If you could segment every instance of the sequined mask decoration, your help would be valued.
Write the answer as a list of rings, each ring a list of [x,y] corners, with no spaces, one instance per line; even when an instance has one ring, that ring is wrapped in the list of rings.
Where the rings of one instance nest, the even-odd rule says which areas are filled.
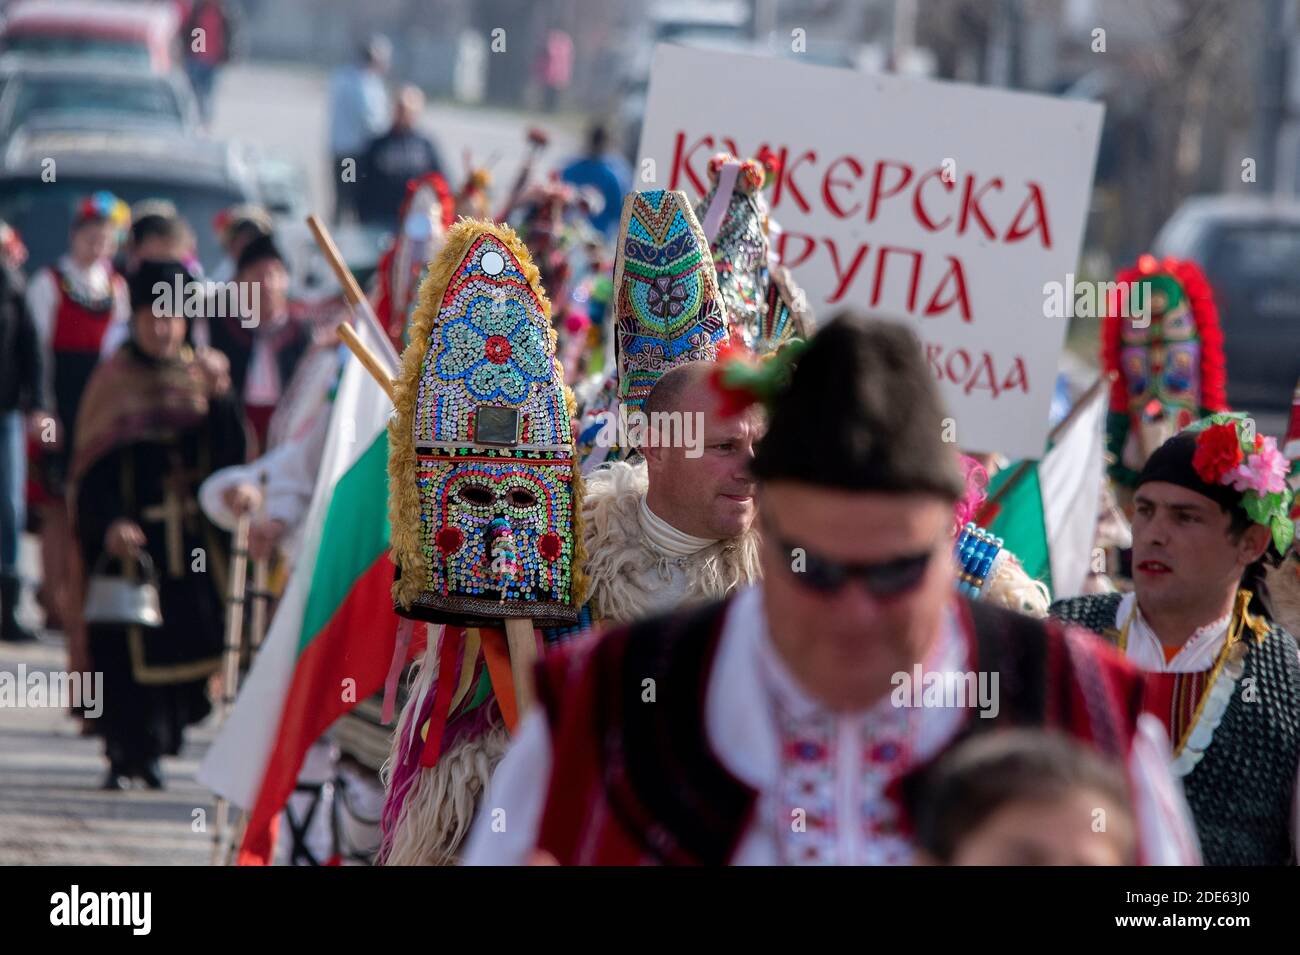
[[[421,291],[398,391],[398,416],[390,430],[390,474],[394,552],[401,573],[394,590],[400,612],[429,621],[467,623],[487,618],[532,617],[545,626],[577,620],[572,569],[575,557],[575,495],[570,401],[556,357],[548,304],[529,254],[510,228],[468,219],[454,226]]]
[[[762,192],[765,173],[761,163],[754,159],[742,162],[726,152],[713,156],[708,167],[710,189],[694,210],[710,243],[720,290],[733,330],[738,330],[746,346],[760,355],[774,351],[794,337],[807,338],[813,326],[805,295],[785,268],[776,263],[771,251],[771,220]]]
[[[1156,275],[1144,281],[1150,321],[1128,317],[1121,318],[1121,360],[1128,392],[1128,405],[1132,428],[1125,454],[1126,462],[1137,470],[1155,448],[1199,417],[1201,349],[1197,326],[1182,287],[1171,275]]]
[[[672,367],[694,361],[713,361],[727,333],[727,314],[719,292],[709,246],[683,192],[658,190],[629,193],[624,202],[615,268],[615,293],[620,401],[631,411],[639,408],[659,378]]]

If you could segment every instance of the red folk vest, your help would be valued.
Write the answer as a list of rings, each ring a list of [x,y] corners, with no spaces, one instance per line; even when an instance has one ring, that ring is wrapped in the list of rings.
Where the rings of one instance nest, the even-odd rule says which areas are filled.
[[[758,794],[725,768],[710,748],[705,728],[705,695],[728,604],[721,603],[624,628],[556,648],[538,663],[538,697],[545,709],[551,736],[552,768],[537,846],[567,865],[727,864],[750,825]],[[1102,641],[1082,631],[962,599],[959,607],[964,627],[974,640],[976,669],[1000,673],[1000,712],[996,719],[971,719],[953,744],[974,733],[1009,726],[1054,727],[1119,760],[1127,760],[1141,710],[1143,683],[1140,672]],[[643,680],[654,679],[659,699],[652,705],[641,703]]]

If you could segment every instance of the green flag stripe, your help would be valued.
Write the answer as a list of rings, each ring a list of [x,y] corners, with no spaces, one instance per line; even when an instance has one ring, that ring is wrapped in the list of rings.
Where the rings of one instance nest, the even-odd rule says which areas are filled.
[[[1017,556],[1029,576],[1046,584],[1050,592],[1052,588],[1050,559],[1044,519],[1038,471],[1035,464],[999,499],[1000,509],[988,530],[1004,539],[1005,546]],[[991,479],[987,491],[991,497],[1015,470],[1013,465],[1001,471]]]
[[[305,608],[298,650],[299,655],[328,622],[359,578],[389,546],[390,536],[387,502],[387,431],[383,430],[355,463],[339,478],[325,517],[320,547]]]

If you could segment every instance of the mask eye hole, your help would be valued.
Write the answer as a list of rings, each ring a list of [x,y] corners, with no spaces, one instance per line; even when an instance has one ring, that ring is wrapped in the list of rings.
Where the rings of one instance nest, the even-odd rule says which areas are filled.
[[[467,504],[477,506],[492,506],[495,501],[495,496],[491,490],[481,485],[471,484],[465,484],[458,490],[457,495],[460,501]]]
[[[512,488],[508,494],[508,500],[512,506],[520,508],[525,508],[533,506],[537,501],[536,495],[523,488]]]

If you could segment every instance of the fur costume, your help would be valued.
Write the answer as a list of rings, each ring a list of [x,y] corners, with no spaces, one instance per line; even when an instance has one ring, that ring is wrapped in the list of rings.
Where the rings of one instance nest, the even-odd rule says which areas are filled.
[[[638,513],[649,483],[645,463],[640,463],[616,462],[591,474],[586,480],[583,513],[588,558],[585,568],[593,617],[602,622],[627,623],[662,611],[673,601],[666,599],[665,589],[672,593],[674,583],[684,589],[680,595],[681,606],[719,598],[759,578],[758,537],[753,529],[736,539],[719,541],[688,557],[674,558],[654,548],[642,531]]]
[[[389,428],[389,487],[393,558],[399,569],[392,592],[403,621],[397,652],[403,658],[417,620],[428,627],[427,641],[383,774],[388,791],[380,857],[385,864],[445,864],[454,862],[482,792],[518,718],[505,619],[520,618],[541,626],[577,624],[582,600],[581,483],[573,460],[572,401],[556,359],[550,307],[528,252],[510,228],[472,219],[456,223],[422,285],[396,387],[396,415]]]

